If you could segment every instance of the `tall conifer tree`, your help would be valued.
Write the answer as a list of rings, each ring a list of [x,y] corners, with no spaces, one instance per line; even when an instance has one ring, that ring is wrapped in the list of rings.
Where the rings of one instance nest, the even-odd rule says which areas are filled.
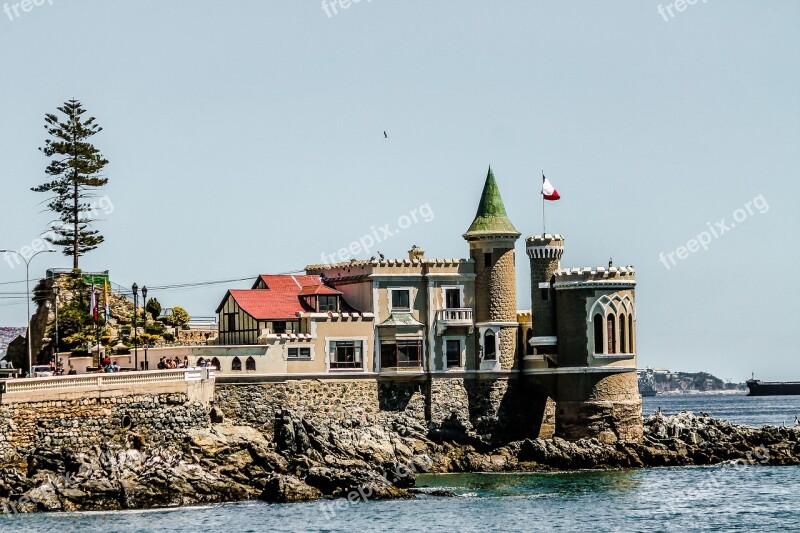
[[[46,114],[45,119],[45,128],[50,136],[40,150],[51,159],[45,171],[51,180],[31,189],[36,192],[49,193],[53,195],[46,207],[57,216],[46,239],[52,244],[63,247],[63,254],[73,257],[73,268],[78,269],[80,256],[98,247],[104,240],[97,230],[90,228],[97,211],[96,206],[92,206],[90,199],[95,197],[93,191],[107,183],[108,179],[99,175],[108,162],[88,140],[102,130],[93,117],[82,118],[86,112],[79,100],[71,99],[57,109],[64,116],[60,119],[56,114]]]

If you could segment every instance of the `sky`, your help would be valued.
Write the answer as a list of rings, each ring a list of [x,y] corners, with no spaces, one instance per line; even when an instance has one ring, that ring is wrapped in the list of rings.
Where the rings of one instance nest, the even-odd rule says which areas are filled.
[[[104,130],[92,140],[110,162],[96,225],[107,241],[80,261],[84,271],[108,270],[115,284],[157,287],[179,283],[246,278],[295,270],[330,259],[350,259],[337,251],[358,242],[356,257],[404,257],[411,244],[423,247],[429,257],[467,257],[468,247],[461,237],[472,221],[489,164],[495,173],[510,219],[524,235],[517,244],[518,307],[530,307],[530,282],[523,237],[542,231],[541,172],[545,172],[563,198],[547,205],[547,231],[566,235],[563,266],[633,265],[637,268],[638,366],[712,372],[722,379],[800,379],[795,309],[800,293],[792,279],[798,264],[800,125],[800,1],[700,0],[691,5],[642,0],[604,2],[341,0],[119,2],[44,0],[25,11],[1,0],[0,47],[3,51],[0,72],[0,175],[3,187],[0,250],[27,247],[48,228],[43,195],[29,189],[45,181],[44,117],[70,98],[79,99]],[[150,290],[165,307],[180,305],[196,316],[212,316],[226,289],[251,285],[243,281],[178,290]],[[0,277],[0,326],[25,324],[24,268],[2,257]],[[71,267],[70,257],[43,253],[31,261],[31,277],[38,280],[47,268]]]

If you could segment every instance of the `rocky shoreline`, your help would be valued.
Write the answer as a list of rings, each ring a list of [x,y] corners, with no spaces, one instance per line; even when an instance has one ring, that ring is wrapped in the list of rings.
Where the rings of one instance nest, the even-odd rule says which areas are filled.
[[[181,446],[153,447],[133,432],[125,446],[98,448],[82,454],[66,448],[56,450],[40,447],[0,468],[0,508],[6,513],[42,511],[114,510],[171,507],[259,499],[270,502],[296,502],[327,498],[368,499],[415,498],[415,475],[422,473],[470,472],[498,472],[656,467],[734,463],[754,465],[800,465],[800,427],[748,427],[689,413],[667,416],[657,413],[645,420],[643,443],[601,442],[595,438],[569,442],[559,438],[521,440],[494,447],[474,437],[440,429],[431,431],[417,418],[401,418],[384,425],[341,421],[334,425],[319,425],[285,409],[276,416],[272,433],[222,422],[205,429],[194,429]]]

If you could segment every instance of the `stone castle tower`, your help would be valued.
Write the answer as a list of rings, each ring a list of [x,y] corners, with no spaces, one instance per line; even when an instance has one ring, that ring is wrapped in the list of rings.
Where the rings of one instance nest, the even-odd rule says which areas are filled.
[[[489,169],[475,218],[463,238],[469,242],[470,255],[475,265],[475,325],[478,333],[477,338],[480,369],[512,370],[516,365],[517,327],[517,312],[514,245],[520,234],[508,218],[498,187],[491,169]]]
[[[553,288],[554,273],[561,267],[560,261],[564,251],[564,237],[558,234],[544,234],[530,237],[526,240],[527,253],[530,260],[531,282],[531,312],[534,319],[532,323],[532,337],[528,342],[536,348],[537,354],[556,356],[557,322],[555,299]]]
[[[598,437],[606,441],[618,440],[639,441],[642,435],[641,404],[636,376],[635,309],[635,270],[631,267],[591,267],[567,269],[561,268],[560,261],[564,251],[564,237],[557,234],[540,234],[525,239],[531,270],[532,335],[529,341],[540,361],[532,360],[525,370],[537,372],[538,381],[556,401],[555,422],[556,434],[569,439]]]

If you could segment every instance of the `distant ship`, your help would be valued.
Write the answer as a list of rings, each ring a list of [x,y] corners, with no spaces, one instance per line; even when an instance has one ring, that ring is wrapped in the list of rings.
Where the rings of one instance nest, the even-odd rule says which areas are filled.
[[[763,382],[760,380],[752,379],[746,381],[749,391],[748,396],[764,396],[787,395],[800,395],[800,382]]]

